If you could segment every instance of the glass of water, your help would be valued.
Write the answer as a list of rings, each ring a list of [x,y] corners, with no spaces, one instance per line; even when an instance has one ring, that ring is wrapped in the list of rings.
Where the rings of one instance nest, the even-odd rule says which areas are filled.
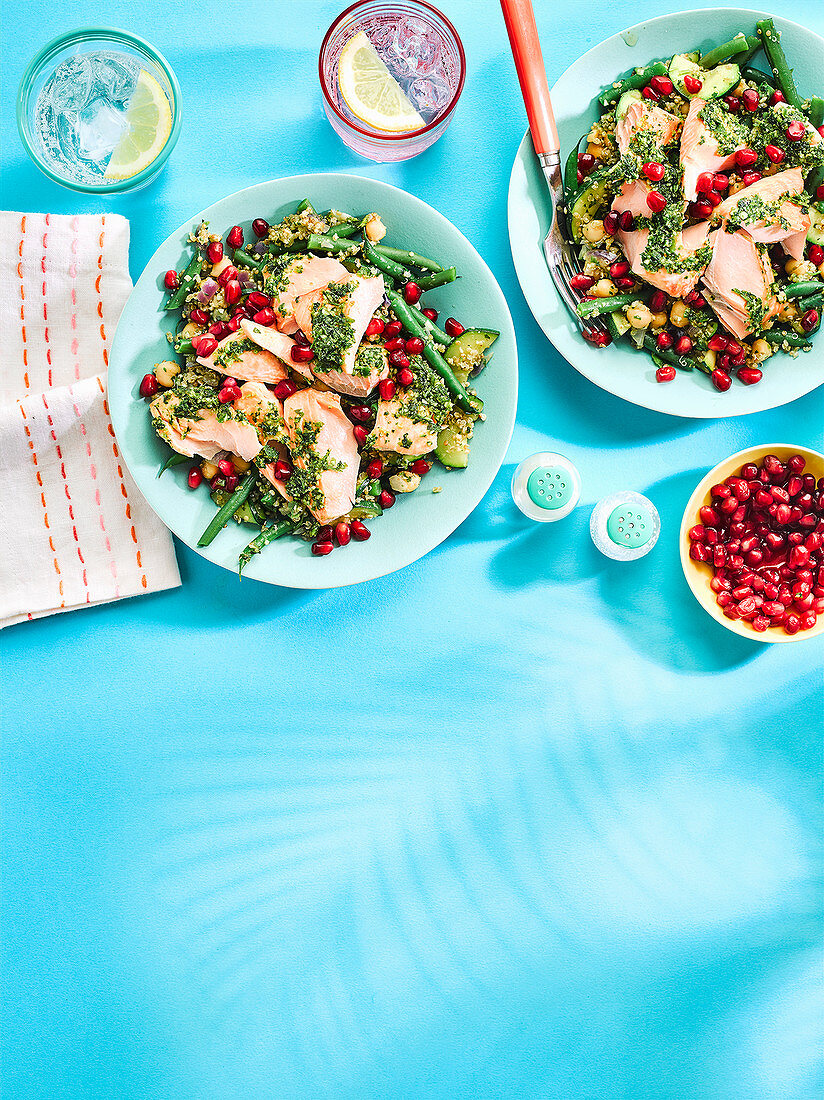
[[[127,32],[108,28],[93,28],[68,33],[47,44],[30,63],[20,84],[17,109],[18,128],[25,148],[40,170],[53,180],[69,188],[86,193],[111,193],[136,189],[150,182],[161,170],[176,143],[181,125],[180,88],[170,65],[148,42]]]
[[[359,0],[340,15],[327,32],[320,50],[319,71],[324,107],[330,122],[345,144],[361,155],[379,162],[397,161],[411,158],[432,145],[447,128],[463,88],[465,76],[465,54],[460,38],[449,20],[426,0]],[[407,116],[415,119],[412,129],[396,132],[374,125],[353,110],[344,93],[346,82],[340,63],[346,60],[348,46],[357,35],[368,39],[367,49],[371,46],[412,107]],[[372,67],[361,86],[368,100],[370,78],[378,75]]]

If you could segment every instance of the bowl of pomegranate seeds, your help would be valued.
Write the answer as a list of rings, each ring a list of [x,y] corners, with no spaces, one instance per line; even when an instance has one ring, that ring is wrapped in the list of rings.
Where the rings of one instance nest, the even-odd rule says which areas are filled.
[[[712,469],[696,488],[685,510],[680,531],[680,554],[685,577],[696,599],[718,622],[741,636],[769,642],[787,642],[824,633],[824,454],[796,445],[772,444],[738,452]]]

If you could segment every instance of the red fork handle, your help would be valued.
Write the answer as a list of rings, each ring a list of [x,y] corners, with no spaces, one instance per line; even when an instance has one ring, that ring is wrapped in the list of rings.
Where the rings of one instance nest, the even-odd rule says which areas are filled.
[[[529,125],[535,150],[538,155],[559,153],[560,145],[549,93],[544,63],[531,0],[501,0],[501,5],[526,108]]]

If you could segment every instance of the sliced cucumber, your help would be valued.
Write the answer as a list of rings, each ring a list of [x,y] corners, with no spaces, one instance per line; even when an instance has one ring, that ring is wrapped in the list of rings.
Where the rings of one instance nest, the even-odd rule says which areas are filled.
[[[619,100],[616,109],[616,120],[619,121],[622,119],[633,102],[639,102],[643,103],[643,97],[640,91],[634,89],[630,89],[623,94]]]
[[[570,211],[570,231],[574,240],[579,243],[583,240],[583,226],[593,219],[601,207],[606,203],[610,182],[609,169],[602,172],[594,173],[588,178],[582,189],[573,201]]]
[[[679,92],[689,98],[699,95],[703,100],[724,95],[739,83],[741,76],[739,66],[732,62],[719,65],[708,71],[703,71],[697,61],[693,61],[689,56],[681,54],[673,57],[669,67],[669,75]],[[701,81],[702,87],[697,93],[689,92],[684,83],[684,76],[693,76]]]
[[[501,333],[494,330],[472,328],[466,330],[452,341],[445,350],[444,355],[462,385],[466,385],[467,381],[471,374],[477,374],[487,363],[486,353]]]
[[[807,240],[816,245],[824,248],[824,214],[818,206],[814,204],[809,207],[809,213],[811,220],[811,225],[807,232]]]
[[[469,441],[467,435],[452,427],[446,427],[440,431],[435,452],[436,456],[443,465],[449,468],[466,468],[468,463]]]
[[[622,311],[618,310],[607,315],[612,321],[619,337],[625,335],[630,328],[630,324],[625,315]]]

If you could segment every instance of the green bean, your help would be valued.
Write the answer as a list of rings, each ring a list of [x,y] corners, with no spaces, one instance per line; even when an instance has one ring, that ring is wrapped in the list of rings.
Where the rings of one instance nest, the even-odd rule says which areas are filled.
[[[670,349],[663,349],[659,348],[655,339],[649,332],[644,338],[644,347],[652,356],[683,370],[692,370],[696,364],[692,361],[678,355]]]
[[[159,470],[156,476],[160,478],[163,473],[168,469],[188,461],[192,461],[191,457],[175,452],[173,452],[166,460]]]
[[[796,88],[791,68],[789,66],[780,41],[781,33],[776,29],[772,17],[758,21],[757,28],[774,76],[784,94],[786,101],[796,108],[801,109],[802,104]]]
[[[364,238],[362,246],[363,255],[366,261],[394,280],[404,282],[408,281],[410,274],[408,270],[394,260],[380,254],[368,240]]]
[[[305,244],[306,250],[323,252],[333,254],[354,251],[356,247],[354,243],[346,238],[340,237],[334,237],[327,234],[314,234],[310,234]]]
[[[412,266],[434,272],[443,272],[443,267],[438,262],[411,251],[399,249],[379,244],[373,244],[374,251],[386,258],[391,259],[407,267]]]
[[[743,79],[757,84],[764,85],[770,88],[775,89],[774,80],[772,76],[759,69],[751,67],[746,67],[741,69],[741,75]]]
[[[179,285],[166,302],[164,309],[167,311],[179,308],[196,281],[200,274],[202,258],[199,248],[195,247],[195,253],[184,271]]]
[[[639,291],[605,298],[599,298],[578,302],[575,309],[581,317],[590,317],[617,311],[625,308],[641,298]]]
[[[824,291],[824,284],[820,281],[808,281],[790,284],[785,289],[785,295],[788,300],[801,297],[804,297]]]
[[[815,95],[811,97],[810,108],[808,115],[810,121],[815,128],[819,128],[824,122],[824,98]]]
[[[259,553],[271,542],[289,533],[292,529],[292,525],[287,520],[280,523],[271,522],[262,528],[260,532],[244,549],[238,557],[238,574],[241,578],[243,569],[249,562],[254,555]]]
[[[262,257],[257,259],[243,249],[235,249],[233,252],[233,261],[235,265],[239,265],[250,268],[254,270],[260,270],[265,261]]]
[[[451,366],[434,346],[424,326],[420,323],[416,314],[395,290],[388,289],[387,294],[392,308],[397,317],[410,333],[424,341],[423,354],[429,364],[441,377],[460,407],[467,411],[481,412],[484,404],[475,396],[469,394],[455,376]]]
[[[198,547],[208,546],[214,539],[218,533],[246,500],[257,478],[257,469],[253,469],[247,473],[243,480],[229,498],[212,519],[198,541]]]
[[[645,67],[634,70],[632,74],[620,81],[615,82],[599,94],[599,101],[605,108],[615,102],[628,90],[641,88],[647,84],[652,76],[659,75],[667,75],[667,65],[659,60]]]
[[[178,354],[186,356],[194,353],[194,348],[192,340],[188,339],[183,339],[174,345],[174,349]]]
[[[312,204],[308,198],[304,198],[298,205],[296,209],[296,213],[299,214],[307,210],[311,211],[311,213],[316,214],[316,212]]]
[[[748,50],[743,56],[738,56],[734,59],[741,69],[749,64],[752,59],[762,48],[762,43],[760,38],[756,35],[747,35]]]
[[[344,223],[340,223],[330,226],[327,232],[330,237],[337,238],[349,238],[359,231],[362,227],[362,220],[353,219]]]
[[[751,48],[746,35],[740,31],[733,39],[715,48],[702,57],[700,61],[700,67],[705,70],[709,70],[733,57],[746,51]]]
[[[565,163],[564,176],[564,190],[567,202],[568,204],[578,188],[578,152],[583,136],[570,152]]]
[[[428,333],[435,342],[446,346],[451,343],[453,338],[440,328],[429,318],[424,315],[419,306],[412,307],[415,314]]]
[[[785,330],[778,330],[774,329],[768,331],[763,334],[764,339],[773,344],[781,344],[786,343],[790,346],[797,347],[812,347],[810,341],[794,332]]]
[[[802,314],[812,309],[817,309],[820,313],[824,305],[824,294],[821,293],[798,301],[797,305]]]
[[[421,291],[427,291],[447,283],[454,281],[457,277],[457,270],[453,267],[429,274],[415,280]]]

